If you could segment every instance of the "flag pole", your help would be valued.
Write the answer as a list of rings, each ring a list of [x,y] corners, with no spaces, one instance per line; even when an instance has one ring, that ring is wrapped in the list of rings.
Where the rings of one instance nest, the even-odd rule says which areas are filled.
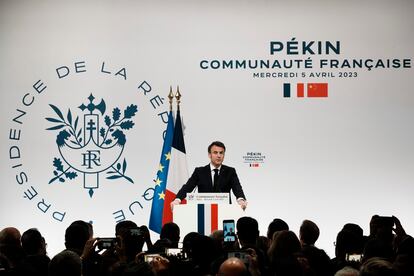
[[[175,95],[176,101],[177,99],[177,110],[180,110],[180,106],[181,100],[180,102],[181,96],[181,94],[179,90],[179,86],[177,86],[177,91]]]
[[[174,95],[172,91],[172,86],[170,86],[170,91],[168,96],[169,100],[170,107],[170,111],[172,111],[172,106]]]

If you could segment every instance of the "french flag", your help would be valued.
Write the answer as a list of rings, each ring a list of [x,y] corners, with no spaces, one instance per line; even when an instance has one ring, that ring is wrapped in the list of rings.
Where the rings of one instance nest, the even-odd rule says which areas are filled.
[[[189,177],[186,157],[186,153],[184,139],[182,124],[181,120],[180,109],[178,108],[176,115],[176,119],[175,124],[171,150],[171,157],[168,176],[167,181],[168,185],[166,187],[163,216],[162,219],[162,224],[168,223],[173,221],[173,216],[172,211],[170,207],[170,203],[176,198],[176,195],[183,184],[187,181]],[[181,202],[185,204],[185,201]]]
[[[305,97],[305,89],[306,91],[306,97],[311,98],[323,98],[328,97],[328,83],[297,83],[296,86],[296,94],[298,98],[302,98]],[[283,91],[284,97],[291,97],[291,92],[292,88],[290,83],[284,83],[283,86]]]
[[[203,235],[209,235],[214,231],[218,229],[218,204],[197,204],[197,232]]]

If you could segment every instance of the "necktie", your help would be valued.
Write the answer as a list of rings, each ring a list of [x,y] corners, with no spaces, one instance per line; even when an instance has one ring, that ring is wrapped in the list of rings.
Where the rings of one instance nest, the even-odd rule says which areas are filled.
[[[219,170],[217,169],[218,168],[214,169],[213,186],[213,190],[214,192],[218,192],[219,190],[218,184],[218,180],[219,174],[218,175]]]

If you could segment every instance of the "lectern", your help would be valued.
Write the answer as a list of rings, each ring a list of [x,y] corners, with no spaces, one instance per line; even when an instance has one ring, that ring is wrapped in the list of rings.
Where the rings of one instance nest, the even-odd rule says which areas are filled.
[[[237,203],[233,204],[229,204],[229,193],[188,193],[186,199],[188,203],[175,206],[173,212],[173,220],[180,228],[180,235],[182,239],[187,234],[191,232],[197,232],[204,235],[209,235],[214,231],[218,229],[222,229],[222,220],[234,219],[235,223],[240,217],[247,216],[246,210],[244,212]]]

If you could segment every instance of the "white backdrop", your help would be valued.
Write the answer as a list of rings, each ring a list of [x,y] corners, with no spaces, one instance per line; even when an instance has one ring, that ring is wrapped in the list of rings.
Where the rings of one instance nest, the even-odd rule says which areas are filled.
[[[373,214],[397,215],[409,234],[414,232],[412,217],[413,204],[414,156],[413,140],[414,97],[411,90],[413,41],[412,36],[414,1],[314,1],[190,1],[86,1],[0,1],[0,23],[1,159],[0,228],[13,225],[23,231],[36,226],[46,237],[51,255],[63,249],[64,230],[74,219],[93,221],[96,236],[112,236],[118,215],[123,211],[125,218],[147,225],[151,202],[142,197],[146,190],[153,186],[162,145],[162,133],[166,126],[159,114],[169,109],[166,100],[170,85],[179,85],[182,93],[182,108],[189,171],[208,162],[206,146],[213,140],[221,140],[227,145],[226,164],[236,167],[249,202],[247,214],[259,220],[261,234],[265,234],[269,222],[276,217],[284,219],[296,234],[303,219],[311,219],[320,226],[321,235],[317,245],[334,257],[333,241],[344,224],[350,222],[359,223],[367,235],[369,219]],[[102,173],[99,187],[91,199],[83,186],[81,174],[76,179],[48,184],[53,175],[53,159],[60,156],[55,140],[59,131],[45,130],[53,125],[44,118],[56,116],[49,104],[57,105],[66,117],[69,107],[82,121],[83,114],[77,106],[88,103],[87,97],[92,93],[96,98],[95,103],[105,100],[109,117],[116,106],[122,110],[133,103],[138,106],[133,128],[125,132],[127,140],[121,160],[128,160],[126,174],[134,180],[134,185],[123,179],[110,180]],[[303,67],[263,69],[201,69],[201,60],[297,60],[312,60],[312,69]],[[319,59],[406,60],[405,66],[386,68],[377,65],[372,68],[320,68]],[[328,83],[329,96],[325,98],[297,98],[295,83]],[[340,42],[340,53],[318,54],[316,46],[318,41]],[[254,77],[255,73],[298,73],[297,77]],[[285,49],[271,55],[270,46],[271,41],[284,43]],[[71,73],[59,79],[56,69],[66,65]],[[251,166],[246,158],[251,152],[263,158]],[[290,99],[283,96],[283,83],[290,83],[292,88]],[[312,47],[316,54],[303,50],[302,42],[316,41]],[[31,200],[24,198],[24,193],[34,188],[39,194]],[[137,87],[145,80],[153,89],[147,93]],[[40,79],[46,89],[39,93],[32,87]],[[52,217],[55,212],[66,213],[62,223]],[[310,73],[328,72],[335,76],[311,77]],[[20,132],[20,140],[9,139],[11,131]],[[296,41],[298,48],[288,48],[287,43]],[[17,108],[27,113],[16,122],[12,120],[22,114]],[[353,77],[339,77],[345,72],[350,72]],[[28,178],[18,183],[23,174]]]

